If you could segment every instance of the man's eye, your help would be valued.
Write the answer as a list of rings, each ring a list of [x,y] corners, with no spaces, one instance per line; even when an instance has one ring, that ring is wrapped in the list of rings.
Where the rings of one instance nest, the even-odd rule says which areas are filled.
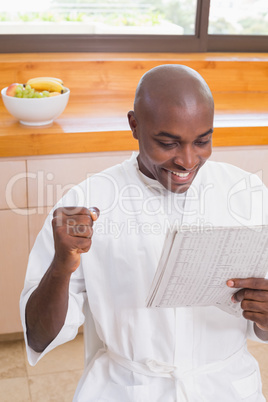
[[[165,148],[170,148],[177,145],[175,144],[177,143],[171,143],[159,142],[160,145]]]
[[[196,141],[195,144],[199,146],[203,146],[211,142],[211,139],[204,141]]]

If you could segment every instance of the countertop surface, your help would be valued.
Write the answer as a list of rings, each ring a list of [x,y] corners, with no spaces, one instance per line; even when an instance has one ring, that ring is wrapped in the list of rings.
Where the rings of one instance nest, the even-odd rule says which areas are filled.
[[[4,157],[77,153],[134,150],[138,149],[138,143],[132,136],[128,125],[127,112],[132,109],[133,99],[127,98],[118,98],[114,99],[102,96],[94,97],[88,95],[80,96],[71,93],[70,99],[65,111],[49,126],[24,126],[8,113],[0,98],[0,156]],[[215,101],[215,113],[213,145],[220,146],[268,145],[268,93],[251,92],[245,93],[238,92],[230,94],[226,93],[213,93]]]

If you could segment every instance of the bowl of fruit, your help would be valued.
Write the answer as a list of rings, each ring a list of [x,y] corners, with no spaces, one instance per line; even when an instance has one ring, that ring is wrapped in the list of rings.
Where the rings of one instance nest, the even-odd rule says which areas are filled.
[[[49,77],[39,77],[30,79],[24,84],[14,83],[3,89],[2,89],[1,93],[4,104],[9,113],[19,120],[22,124],[26,125],[37,126],[51,124],[64,110],[69,100],[70,90],[63,85],[63,81],[57,78]]]

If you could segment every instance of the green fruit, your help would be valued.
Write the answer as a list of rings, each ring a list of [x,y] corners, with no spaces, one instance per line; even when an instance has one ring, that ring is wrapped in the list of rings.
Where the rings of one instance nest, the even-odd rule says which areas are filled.
[[[29,98],[33,98],[33,96],[35,92],[34,88],[33,90],[32,88],[29,93]]]
[[[43,98],[48,97],[50,96],[50,92],[46,90],[40,92],[31,87],[32,86],[28,84],[25,86],[21,84],[18,84],[16,88],[15,92],[13,96],[20,98],[30,98],[28,99],[35,98]]]

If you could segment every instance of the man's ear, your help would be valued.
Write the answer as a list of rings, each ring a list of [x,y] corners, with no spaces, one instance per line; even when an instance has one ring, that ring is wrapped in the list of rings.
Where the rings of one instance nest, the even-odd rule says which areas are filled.
[[[135,116],[134,111],[129,111],[127,117],[128,115],[128,120],[130,128],[132,132],[133,137],[136,139],[138,139],[137,130],[137,122]]]

